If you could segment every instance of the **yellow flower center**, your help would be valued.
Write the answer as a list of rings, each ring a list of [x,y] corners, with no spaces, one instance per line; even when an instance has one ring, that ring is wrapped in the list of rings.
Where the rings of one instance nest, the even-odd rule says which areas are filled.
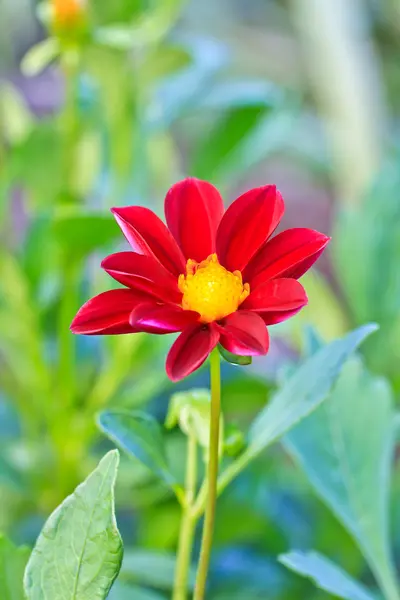
[[[200,263],[189,259],[186,266],[186,275],[180,275],[178,283],[179,289],[183,293],[182,304],[183,309],[197,311],[201,316],[201,322],[208,323],[220,319],[236,311],[240,305],[250,293],[249,283],[243,284],[240,271],[229,272],[218,261],[217,254],[213,254]]]

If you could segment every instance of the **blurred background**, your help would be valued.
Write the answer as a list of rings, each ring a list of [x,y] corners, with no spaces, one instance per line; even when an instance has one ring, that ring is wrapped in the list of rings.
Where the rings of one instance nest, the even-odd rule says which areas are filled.
[[[366,321],[378,322],[381,330],[362,348],[370,371],[386,377],[396,395],[400,389],[400,163],[400,4],[395,0],[129,0],[54,0],[53,4],[36,4],[30,0],[1,0],[0,17],[0,527],[15,543],[32,545],[46,517],[88,473],[110,445],[96,427],[95,415],[106,406],[146,409],[163,421],[171,394],[178,389],[209,385],[206,369],[175,387],[165,378],[164,359],[172,338],[141,335],[101,338],[74,337],[69,331],[70,321],[83,301],[114,284],[98,267],[102,256],[123,246],[123,239],[108,210],[112,206],[141,203],[162,214],[163,199],[170,185],[187,175],[209,180],[221,190],[227,204],[249,187],[275,182],[286,200],[286,212],[281,227],[311,227],[333,236],[333,242],[312,273],[303,278],[311,303],[295,320],[273,328],[272,352],[247,368],[224,366],[223,396],[225,420],[243,430],[268,399],[284,373],[303,353],[305,325],[311,325],[327,341]],[[346,532],[314,494],[305,477],[278,446],[273,448],[247,471],[219,501],[210,600],[298,599],[325,600],[332,597],[281,567],[275,557],[290,548],[315,548],[335,559],[368,585],[371,581],[361,555]],[[175,552],[181,511],[171,493],[141,465],[123,456],[116,492],[117,518],[128,554],[119,590],[113,592],[115,600],[129,598],[129,585],[136,585],[137,600],[169,598],[171,571],[158,563],[160,552]],[[184,438],[177,429],[167,435],[168,450],[178,470],[183,470]],[[400,561],[400,509],[393,503],[392,534]],[[394,488],[400,491],[400,476],[395,472]]]

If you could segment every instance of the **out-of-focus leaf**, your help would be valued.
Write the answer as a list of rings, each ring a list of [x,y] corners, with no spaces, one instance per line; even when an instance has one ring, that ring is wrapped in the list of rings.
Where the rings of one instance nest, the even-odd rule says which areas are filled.
[[[325,340],[333,340],[343,335],[348,329],[348,325],[347,318],[343,309],[333,291],[324,277],[318,273],[313,271],[306,274],[302,281],[304,286],[307,291],[308,300],[308,305],[289,324],[293,335],[300,342],[302,335],[302,330],[305,323],[313,326],[322,336]]]
[[[228,351],[219,344],[218,349],[220,354],[223,358],[225,360],[231,364],[241,366],[246,366],[252,363],[252,356],[240,356],[232,353]]]
[[[173,587],[176,559],[174,554],[166,552],[156,552],[141,550],[126,551],[121,570],[121,580],[128,579],[141,585],[147,585],[162,590],[168,591]],[[192,566],[189,571],[189,587],[193,590],[195,579],[195,570]]]
[[[353,358],[344,368],[329,398],[322,406],[287,435],[284,442],[286,447],[303,469],[315,490],[353,536],[362,550],[383,590],[388,598],[398,598],[392,561],[390,553],[388,518],[388,500],[391,462],[393,453],[394,437],[393,425],[394,421],[393,400],[390,388],[386,380],[370,375],[359,359]]]
[[[79,258],[86,257],[89,253],[106,246],[112,241],[120,236],[120,231],[116,223],[111,214],[84,212],[81,210],[71,209],[69,208],[64,210],[58,210],[54,216],[52,227],[52,232],[56,241],[70,257]]]
[[[165,600],[164,596],[150,589],[148,589],[134,585],[130,585],[122,583],[117,581],[110,592],[107,600]]]
[[[60,53],[60,46],[57,38],[53,37],[49,37],[30,48],[23,58],[21,64],[21,71],[25,76],[30,77],[37,75],[47,67]]]
[[[151,82],[159,80],[189,65],[191,61],[191,55],[184,47],[170,44],[158,46],[146,56],[145,60],[141,67],[145,81]]]
[[[33,126],[33,119],[24,99],[13,86],[2,82],[0,89],[0,120],[3,130],[4,139],[12,146],[25,140]]]
[[[64,600],[102,600],[106,597],[120,569],[123,551],[122,541],[117,528],[114,512],[114,489],[119,459],[118,451],[113,450],[107,454],[87,479],[55,510],[46,523],[38,539],[27,566],[24,579],[25,591],[29,600],[43,600],[43,598],[58,598],[61,590]]]
[[[173,486],[176,482],[169,468],[166,455],[162,430],[159,424],[152,416],[140,411],[109,410],[101,413],[98,418],[98,423],[102,431],[123,450],[147,466],[152,472],[165,481],[168,485]]]
[[[76,194],[80,197],[86,197],[92,190],[96,179],[101,171],[101,138],[99,134],[91,131],[82,136],[77,145],[75,152],[74,170],[71,184]]]
[[[23,581],[23,576],[25,568],[30,552],[29,548],[23,547],[17,547],[4,536],[0,534],[0,597],[4,600],[24,600]]]
[[[218,180],[220,170],[223,169],[225,164],[243,142],[244,137],[248,135],[250,130],[256,126],[257,122],[265,116],[265,111],[269,112],[269,109],[261,105],[247,106],[233,109],[221,117],[211,132],[207,131],[205,136],[203,142],[198,145],[190,170],[191,174],[202,179],[209,179]]]
[[[342,339],[333,342],[325,346],[305,362],[288,381],[281,390],[277,392],[264,410],[257,417],[249,430],[249,445],[246,452],[251,455],[256,455],[284,434],[315,409],[327,396],[331,388],[348,358],[367,336],[376,330],[376,326],[370,323],[350,333]]]
[[[330,560],[316,552],[303,552],[294,551],[279,556],[279,561],[289,569],[305,577],[308,577],[313,580],[317,587],[327,592],[344,600],[375,600],[374,596],[367,591],[363,586]]]
[[[276,105],[283,100],[281,90],[274,85],[263,80],[234,81],[227,81],[218,82],[209,89],[201,102],[199,108],[204,109],[232,110],[234,108],[240,108],[252,106],[264,107],[271,107]]]

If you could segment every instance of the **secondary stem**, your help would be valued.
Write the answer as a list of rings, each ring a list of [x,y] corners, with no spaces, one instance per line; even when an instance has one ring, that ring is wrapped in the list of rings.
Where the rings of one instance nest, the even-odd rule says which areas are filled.
[[[211,394],[210,442],[209,449],[208,478],[207,499],[200,556],[194,595],[194,600],[203,600],[205,592],[207,577],[209,566],[214,526],[217,494],[217,484],[219,457],[219,440],[221,403],[220,399],[221,393],[220,360],[218,349],[215,349],[210,356]]]
[[[186,489],[184,507],[180,531],[173,595],[173,600],[186,600],[188,585],[188,577],[193,541],[195,527],[197,520],[192,514],[192,507],[196,491],[197,473],[197,444],[195,436],[191,434],[188,439],[188,452],[186,468],[186,476],[185,487]]]

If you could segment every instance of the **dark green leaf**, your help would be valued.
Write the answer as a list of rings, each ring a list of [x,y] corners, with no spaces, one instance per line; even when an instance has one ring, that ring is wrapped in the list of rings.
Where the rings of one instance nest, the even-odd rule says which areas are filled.
[[[166,456],[162,430],[159,424],[151,415],[138,411],[110,410],[101,413],[98,418],[99,425],[103,432],[124,451],[133,456],[145,465],[154,473],[170,485],[176,483],[174,478],[169,469]]]
[[[123,553],[122,541],[117,528],[114,512],[114,488],[119,460],[118,451],[113,450],[107,454],[87,479],[55,510],[46,523],[38,539],[27,566],[24,580],[26,595],[29,600],[59,599],[61,592],[63,600],[101,600],[105,599],[119,571]]]

